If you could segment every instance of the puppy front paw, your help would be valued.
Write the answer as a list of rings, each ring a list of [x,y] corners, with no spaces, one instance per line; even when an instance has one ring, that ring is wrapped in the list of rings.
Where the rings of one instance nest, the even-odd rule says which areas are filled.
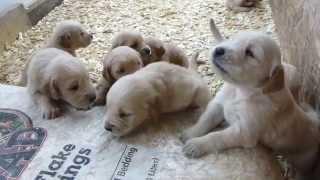
[[[205,154],[206,152],[203,147],[203,145],[201,141],[197,138],[192,138],[194,139],[189,140],[183,148],[183,152],[185,155],[186,156],[190,158],[197,158]]]
[[[190,135],[190,131],[186,130],[187,131],[183,131],[180,135],[179,138],[182,143],[187,143],[185,142],[192,138]]]
[[[51,107],[49,107],[41,108],[42,118],[45,119],[53,119],[58,117],[62,115],[62,111],[61,108],[53,106]]]

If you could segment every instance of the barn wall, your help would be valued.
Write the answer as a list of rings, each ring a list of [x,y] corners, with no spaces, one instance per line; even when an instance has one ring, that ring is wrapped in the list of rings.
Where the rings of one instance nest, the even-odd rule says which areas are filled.
[[[301,80],[305,88],[303,92],[308,97],[313,97],[310,99],[315,100],[319,103],[320,98],[320,0],[270,0],[272,14],[276,28],[276,31],[278,35],[283,55],[284,61],[288,62],[296,66],[302,75]]]

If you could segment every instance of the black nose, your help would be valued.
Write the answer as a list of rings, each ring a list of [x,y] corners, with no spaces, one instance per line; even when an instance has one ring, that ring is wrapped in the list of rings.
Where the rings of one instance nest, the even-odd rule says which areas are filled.
[[[94,102],[96,98],[96,94],[88,94],[87,96],[90,102]]]
[[[225,49],[221,47],[217,47],[214,52],[214,56],[215,58],[223,56],[225,53]]]
[[[89,35],[90,39],[93,39],[93,34],[91,34]]]
[[[145,54],[150,55],[151,53],[151,52],[150,48],[144,48],[143,51]]]
[[[112,132],[113,125],[112,125],[108,123],[105,125],[105,130]]]

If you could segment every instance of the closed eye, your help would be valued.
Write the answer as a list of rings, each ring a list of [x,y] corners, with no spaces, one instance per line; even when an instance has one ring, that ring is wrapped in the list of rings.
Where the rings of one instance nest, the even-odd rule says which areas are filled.
[[[249,48],[247,48],[245,52],[245,54],[247,57],[251,57],[254,58],[254,55],[251,49]]]
[[[122,111],[119,112],[119,117],[122,118],[128,117],[132,115],[132,113],[129,113]]]
[[[79,88],[79,84],[77,83],[75,84],[74,84],[71,86],[69,88],[70,91],[77,91]]]
[[[136,42],[131,45],[129,46],[134,49],[138,48],[138,43]]]
[[[120,68],[119,70],[118,68],[117,74],[121,74],[125,73],[125,72],[124,68]]]

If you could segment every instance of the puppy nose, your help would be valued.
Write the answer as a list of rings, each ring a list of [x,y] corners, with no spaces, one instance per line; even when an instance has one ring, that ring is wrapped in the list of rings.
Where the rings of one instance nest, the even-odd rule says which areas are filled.
[[[223,56],[225,53],[225,49],[222,47],[217,47],[214,52],[214,56],[215,58]]]
[[[89,100],[91,103],[95,101],[96,97],[96,94],[94,93],[90,93],[92,94],[88,94],[87,96]]]
[[[93,39],[93,34],[89,34],[90,39]]]
[[[150,55],[151,53],[151,52],[150,48],[143,48],[143,50],[142,50],[145,54]]]
[[[112,132],[112,128],[115,127],[109,123],[106,123],[105,128],[105,130]]]

